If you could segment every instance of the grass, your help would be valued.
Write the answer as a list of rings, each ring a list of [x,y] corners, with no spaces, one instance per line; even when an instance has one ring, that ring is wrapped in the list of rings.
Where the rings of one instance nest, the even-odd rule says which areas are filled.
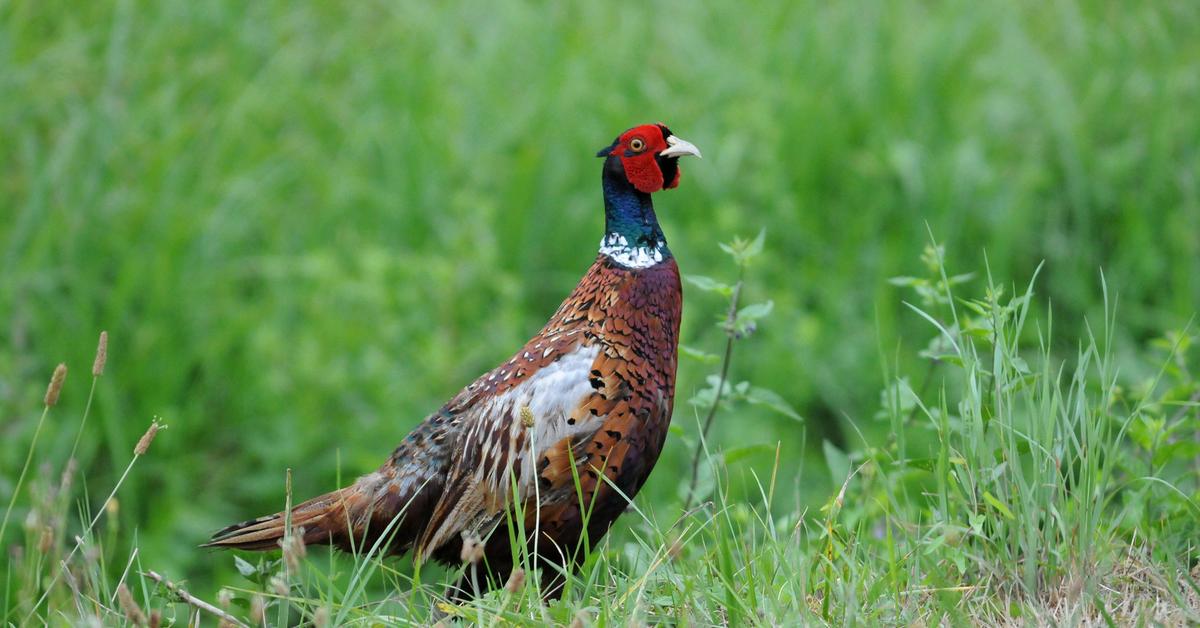
[[[437,621],[480,625],[552,623],[582,625],[645,623],[730,624],[1026,624],[1112,625],[1145,622],[1173,625],[1200,621],[1200,471],[1186,439],[1200,430],[1200,387],[1190,367],[1196,336],[1180,335],[1169,348],[1160,372],[1136,394],[1121,389],[1111,348],[1117,321],[1115,303],[1109,302],[1099,327],[1084,326],[1078,351],[1066,362],[1051,355],[1053,325],[1031,321],[1035,279],[1022,289],[1004,288],[989,277],[981,295],[960,296],[943,268],[941,246],[928,248],[929,277],[901,279],[920,299],[909,307],[934,330],[933,382],[922,395],[899,373],[881,396],[877,420],[895,427],[889,442],[843,451],[826,441],[824,460],[834,481],[824,506],[812,510],[779,496],[780,444],[769,477],[754,476],[755,498],[733,498],[729,488],[738,453],[698,444],[712,491],[691,511],[640,500],[625,516],[628,533],[609,537],[584,556],[582,569],[568,577],[562,601],[543,605],[537,578],[525,573],[471,602],[450,602],[445,588],[472,566],[430,576],[380,557],[378,545],[347,556],[286,539],[282,558],[256,558],[257,564],[224,554],[241,575],[207,601],[145,564],[148,558],[133,542],[96,533],[96,523],[115,503],[119,482],[65,556],[62,535],[71,498],[69,469],[55,488],[47,475],[33,491],[32,515],[26,518],[25,558],[9,560],[7,621],[149,623],[221,619],[232,624],[263,625],[376,623],[428,625]],[[732,390],[728,397],[698,396],[732,421],[742,408]],[[743,269],[757,245],[743,240],[728,247]],[[135,449],[127,474],[159,428],[157,422]],[[747,320],[727,323],[731,344]],[[533,571],[516,542],[517,563]],[[519,539],[526,532],[510,525],[507,533]],[[1159,456],[1163,444],[1185,446]],[[711,280],[704,284],[721,293],[724,286]]]
[[[737,346],[726,389],[712,384],[727,336],[727,293],[688,282],[676,428],[641,499],[663,510],[618,526],[587,586],[616,587],[635,560],[675,530],[705,413],[717,391],[728,398],[705,441],[715,462],[699,466],[697,494],[731,516],[728,537],[693,537],[721,557],[721,571],[688,573],[713,605],[774,542],[795,567],[803,554],[780,532],[802,519],[805,535],[824,534],[825,559],[796,584],[809,594],[828,574],[877,574],[865,522],[882,516],[907,527],[883,526],[893,607],[934,608],[958,592],[920,580],[957,539],[995,538],[998,562],[1028,550],[1055,570],[1071,567],[1061,543],[1058,517],[1104,517],[1129,558],[1158,574],[1187,565],[1185,517],[1193,479],[1178,467],[1194,450],[1194,332],[1188,325],[1200,301],[1197,127],[1200,10],[1190,1],[1124,6],[1078,0],[1035,5],[896,2],[602,5],[357,3],[343,7],[275,2],[54,3],[0,0],[0,397],[0,503],[14,502],[0,545],[34,547],[23,524],[71,457],[79,465],[65,513],[84,496],[108,496],[130,459],[129,449],[155,415],[172,426],[130,474],[100,527],[107,601],[135,546],[148,566],[206,600],[241,577],[227,556],[194,549],[214,528],[282,505],[284,468],[293,468],[296,496],[314,495],[379,464],[381,449],[539,327],[590,260],[601,228],[593,152],[634,122],[661,119],[705,151],[658,206],[684,274],[737,284],[714,240],[768,229],[762,250],[740,289],[745,304],[772,308]],[[943,257],[978,273],[967,283],[945,280],[988,304],[987,277],[1029,278],[1044,263],[1012,353],[1046,386],[1043,396],[995,401],[986,387],[963,409],[966,382],[996,371],[992,353],[962,356],[907,300],[955,335],[955,317],[986,320],[963,303],[950,312],[928,262]],[[1120,469],[1086,461],[1112,491],[1103,510],[1038,516],[1013,500],[1063,498],[1045,484],[1047,439],[1064,439],[1064,453],[1106,439],[1119,444]],[[96,333],[112,332],[112,365],[92,399],[80,383]],[[61,360],[74,374],[33,446],[42,381]],[[1111,402],[1129,423],[1083,431],[1079,388]],[[869,618],[868,592],[838,582],[819,605]],[[99,512],[95,501],[54,530],[66,542]],[[976,533],[957,498],[979,513],[1011,512]],[[918,530],[937,546],[932,557],[906,555]],[[944,252],[918,260],[930,230],[946,240]],[[28,550],[6,575],[39,573]],[[1032,466],[1017,469],[985,458],[999,450]],[[995,428],[997,410],[1012,412],[1015,433]],[[1053,412],[1062,434],[1026,421]],[[957,419],[988,427],[964,442]],[[74,417],[90,416],[75,451]],[[1072,384],[1080,360],[1088,365],[1086,385]],[[1084,536],[1069,541],[1082,549],[1105,538]],[[759,484],[776,488],[767,513]],[[1144,574],[1136,562],[1106,573]],[[844,504],[821,511],[846,485]],[[755,589],[755,605],[780,592]],[[856,567],[829,557],[863,557]]]

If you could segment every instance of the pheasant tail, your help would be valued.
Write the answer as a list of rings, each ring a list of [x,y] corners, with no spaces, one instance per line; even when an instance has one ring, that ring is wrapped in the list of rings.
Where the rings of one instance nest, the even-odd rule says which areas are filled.
[[[382,471],[362,477],[353,485],[308,500],[292,508],[290,525],[307,545],[330,544],[347,551],[366,552],[382,537],[387,537],[387,549],[410,546],[417,533],[418,513],[410,509],[424,492],[419,487],[409,495],[401,495],[401,485]],[[204,547],[230,548],[254,551],[277,549],[286,531],[286,510],[275,514],[234,524],[218,531]]]

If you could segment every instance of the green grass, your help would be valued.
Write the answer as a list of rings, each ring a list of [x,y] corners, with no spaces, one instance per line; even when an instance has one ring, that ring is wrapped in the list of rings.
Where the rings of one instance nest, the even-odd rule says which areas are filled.
[[[385,623],[427,625],[439,620],[481,625],[561,623],[822,624],[1058,623],[1084,626],[1150,621],[1171,624],[1200,621],[1200,566],[1194,539],[1200,538],[1200,472],[1197,468],[1200,386],[1193,369],[1196,335],[1179,336],[1166,348],[1161,371],[1136,393],[1119,387],[1112,345],[1118,318],[1110,301],[1098,326],[1084,325],[1078,350],[1065,362],[1050,354],[1054,326],[1030,319],[1035,283],[1006,288],[992,280],[975,296],[951,288],[967,280],[944,273],[940,246],[929,247],[929,276],[906,278],[923,302],[909,306],[935,330],[929,391],[918,394],[900,374],[880,397],[877,421],[894,426],[893,437],[875,446],[864,442],[847,453],[825,441],[824,462],[833,481],[825,504],[815,509],[780,495],[781,443],[768,476],[753,476],[754,496],[735,498],[729,488],[741,454],[704,445],[702,467],[712,486],[693,510],[641,499],[625,516],[625,529],[584,554],[582,568],[568,578],[562,601],[546,605],[520,543],[513,543],[516,561],[530,573],[468,603],[447,602],[445,586],[473,567],[412,571],[365,546],[350,556],[287,543],[283,558],[245,560],[222,554],[241,573],[209,601],[180,598],[153,569],[138,542],[95,534],[95,518],[75,543],[62,538],[70,492],[68,472],[57,485],[48,474],[34,485],[22,559],[9,560],[7,621],[23,623],[32,616],[75,622],[90,617],[136,625],[147,612],[181,623],[206,603],[233,620],[258,625]],[[734,387],[717,408],[723,420],[738,420],[748,396]],[[117,603],[120,582],[129,582],[140,597]],[[526,532],[510,525],[506,533],[518,540]],[[727,329],[735,339],[746,326],[731,324]],[[1039,340],[1030,347],[1021,340],[1031,334]],[[95,510],[106,513],[112,497]]]
[[[582,606],[654,620],[663,595],[701,623],[756,608],[878,620],[961,612],[1054,589],[1047,576],[1086,558],[1073,553],[1117,540],[1162,573],[1192,565],[1174,486],[1195,503],[1195,475],[1178,470],[1193,441],[1195,386],[1191,319],[1200,300],[1200,117],[1200,10],[1190,1],[1129,6],[1070,1],[1039,5],[896,2],[604,5],[357,3],[343,7],[275,2],[6,2],[0,4],[0,503],[8,504],[37,426],[42,383],[59,360],[72,368],[62,401],[42,427],[29,477],[0,545],[33,547],[22,524],[66,463],[88,398],[85,374],[96,333],[111,332],[111,367],[99,384],[77,455],[80,475],[63,513],[88,494],[93,504],[54,529],[66,546],[125,470],[131,447],[155,415],[171,426],[123,484],[113,518],[101,520],[107,593],[136,545],[143,569],[160,571],[207,599],[241,579],[228,556],[195,549],[216,527],[280,507],[287,466],[301,498],[373,468],[413,424],[536,330],[587,267],[601,233],[596,151],[626,126],[659,118],[702,149],[706,159],[686,164],[682,185],[658,200],[664,228],[685,274],[734,280],[718,241],[767,229],[764,251],[745,275],[744,303],[775,303],[732,360],[731,381],[775,392],[806,419],[803,424],[741,393],[718,415],[707,446],[719,465],[702,465],[700,485],[720,512],[646,583],[633,576],[674,536],[698,431],[714,363],[683,361],[674,431],[639,506],[657,505],[648,521],[626,516],[573,599],[552,611],[565,622]],[[1044,261],[1023,326],[1005,341],[934,365],[920,353],[952,353],[906,299],[957,334],[929,266],[918,258],[933,231],[952,267],[977,273],[955,289],[987,302],[987,281],[1027,280]],[[693,355],[721,353],[726,298],[688,283],[683,336]],[[1052,484],[1045,474],[1095,441],[1111,443],[1122,470],[1090,456]],[[989,595],[950,590],[963,582],[944,566],[961,558]],[[1007,379],[1038,378],[1042,391],[968,390]],[[377,580],[354,603],[389,604]],[[840,507],[820,511],[843,489],[846,468],[857,470]],[[379,568],[405,583],[412,571],[403,561]],[[794,574],[785,580],[745,571],[745,565]],[[776,478],[769,510],[758,488]],[[1104,502],[1068,501],[1105,488]],[[1031,503],[1065,508],[1046,519]],[[421,574],[431,593],[443,573]],[[9,574],[42,572],[11,561]],[[350,601],[327,588],[330,608]],[[958,316],[988,320],[962,303]],[[1106,411],[1122,420],[1093,426]],[[977,531],[967,513],[989,518]]]

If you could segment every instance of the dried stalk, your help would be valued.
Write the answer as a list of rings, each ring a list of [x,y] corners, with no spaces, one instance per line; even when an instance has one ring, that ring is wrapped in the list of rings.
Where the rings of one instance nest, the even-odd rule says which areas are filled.
[[[197,609],[208,613],[224,621],[237,626],[247,626],[245,623],[221,609],[190,594],[180,587],[154,571],[143,572],[143,575],[161,584],[185,603]]]

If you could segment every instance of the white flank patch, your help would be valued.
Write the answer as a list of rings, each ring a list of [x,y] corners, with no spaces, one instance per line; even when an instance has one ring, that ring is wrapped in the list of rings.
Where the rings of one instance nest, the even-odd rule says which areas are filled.
[[[511,501],[510,474],[517,460],[521,459],[521,475],[517,480],[518,494],[523,500],[537,491],[536,463],[548,449],[565,438],[596,431],[606,417],[587,414],[579,418],[574,425],[568,423],[571,415],[593,390],[589,381],[593,364],[599,352],[599,346],[578,348],[541,369],[513,388],[474,407],[464,419],[473,422],[462,444],[463,449],[479,448],[479,465],[470,472],[470,479],[457,496],[449,497],[454,505],[443,523],[429,537],[427,547],[438,547],[453,535],[465,530],[481,532],[470,527],[490,520],[501,504]],[[516,450],[518,438],[524,432],[526,437],[520,451]],[[502,426],[508,428],[507,433],[497,433]]]
[[[565,438],[581,433],[595,430],[602,418],[589,415],[578,420],[574,426],[567,423],[570,416],[593,390],[589,381],[591,368],[599,351],[599,346],[582,347],[543,368],[509,393],[515,395],[512,406],[517,409],[527,405],[534,415],[534,449],[540,453]],[[533,465],[525,467],[531,469]]]
[[[571,415],[593,390],[589,381],[593,363],[599,352],[599,346],[581,347],[544,367],[513,388],[489,400],[479,411],[479,421],[466,442],[467,447],[482,447],[482,466],[476,470],[479,481],[508,482],[505,469],[491,467],[506,459],[510,468],[517,458],[522,458],[522,473],[517,482],[522,493],[532,489],[535,477],[536,462],[545,451],[564,438],[596,430],[604,417],[588,415],[579,418],[573,426],[567,422]],[[499,439],[487,437],[487,433],[510,416],[509,433]],[[523,407],[533,415],[533,427],[525,427],[520,415]],[[524,430],[529,430],[521,451],[514,451],[517,435]],[[499,448],[508,448],[507,455],[501,457]],[[508,491],[506,486],[497,485],[492,489]]]
[[[599,252],[605,254],[622,266],[639,269],[654,266],[663,260],[663,248],[666,243],[660,240],[654,247],[638,247],[630,246],[626,238],[620,234],[610,233],[603,237],[600,244]]]

